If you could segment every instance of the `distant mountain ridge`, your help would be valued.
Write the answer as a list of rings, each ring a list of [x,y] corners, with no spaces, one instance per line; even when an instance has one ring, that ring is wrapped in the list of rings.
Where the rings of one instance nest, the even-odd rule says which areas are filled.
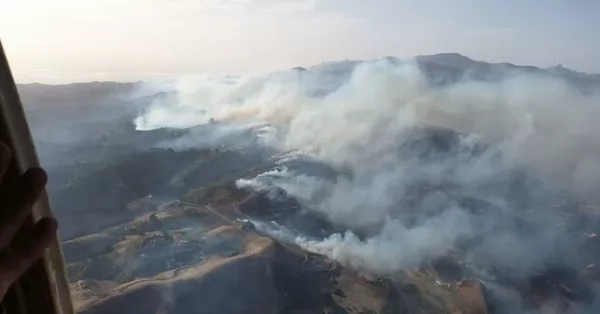
[[[521,72],[533,74],[556,76],[576,83],[600,84],[600,74],[593,74],[575,71],[564,67],[560,64],[556,66],[547,68],[541,68],[533,66],[516,65],[511,63],[493,63],[482,61],[473,60],[463,55],[456,53],[443,53],[439,54],[418,56],[414,58],[421,63],[433,63],[437,65],[454,68],[463,71],[482,74],[485,71],[491,72],[498,71],[496,72],[504,71]]]
[[[560,63],[556,66],[545,68],[526,65],[517,65],[505,62],[497,63],[475,60],[459,53],[440,53],[429,55],[420,55],[413,57],[421,65],[425,67],[438,66],[443,67],[447,70],[473,71],[475,72],[485,70],[506,70],[519,71],[558,76],[570,80],[585,81],[600,84],[600,73],[589,73],[577,71],[564,67]],[[91,82],[83,82],[63,84],[54,84],[32,83],[17,84],[20,90],[26,94],[43,92],[46,93],[50,90],[64,90],[76,93],[90,91],[90,89],[95,92],[105,91],[113,88],[120,92],[131,90],[144,82],[89,81]],[[325,62],[314,66],[304,67],[299,66],[288,69],[289,70],[304,72],[313,68],[318,68],[323,67],[335,72],[346,72],[358,64],[370,60],[350,60],[331,61]],[[403,59],[393,56],[389,56],[380,59],[385,59],[393,63],[401,63]]]

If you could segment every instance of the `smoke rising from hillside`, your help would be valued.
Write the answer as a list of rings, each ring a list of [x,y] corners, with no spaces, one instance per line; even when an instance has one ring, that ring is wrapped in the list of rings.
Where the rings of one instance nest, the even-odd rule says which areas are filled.
[[[561,80],[551,76],[512,75],[501,81],[493,82],[462,81],[443,87],[433,87],[414,62],[407,61],[398,65],[385,60],[359,63],[349,76],[327,65],[305,71],[293,70],[255,77],[199,77],[182,79],[172,88],[176,95],[155,101],[151,109],[135,121],[138,129],[151,129],[161,127],[185,128],[207,123],[212,119],[226,123],[249,125],[255,123],[268,123],[271,127],[262,133],[279,133],[268,142],[283,151],[301,150],[336,166],[362,167],[366,161],[384,160],[385,151],[399,142],[405,128],[417,124],[448,127],[461,132],[477,134],[496,144],[511,161],[521,163],[556,179],[580,192],[589,193],[598,186],[596,165],[600,158],[600,139],[594,136],[600,129],[596,121],[600,116],[599,95],[584,95]]]
[[[557,262],[578,265],[585,262],[563,240],[571,223],[554,208],[565,199],[557,191],[565,188],[591,203],[600,203],[596,192],[600,186],[600,129],[600,94],[582,93],[557,77],[516,73],[495,81],[464,80],[436,86],[416,63],[410,60],[396,63],[385,60],[358,63],[353,70],[343,71],[335,64],[252,77],[193,78],[181,80],[173,91],[176,96],[156,101],[150,110],[136,120],[137,129],[164,127],[185,128],[215,120],[223,124],[269,126],[260,130],[264,144],[283,152],[295,151],[297,158],[309,156],[337,170],[339,175],[333,178],[311,175],[287,168],[283,161],[280,169],[238,182],[239,187],[265,191],[278,188],[297,198],[305,208],[324,214],[333,223],[366,233],[363,239],[351,231],[319,241],[299,239],[297,243],[360,269],[385,273],[405,267],[416,267],[427,258],[456,250],[458,244],[469,246],[469,255],[478,256],[477,263],[511,268],[516,275],[534,272],[558,256]],[[461,131],[454,139],[445,135],[433,136],[434,144],[419,141],[424,126]],[[522,179],[512,169],[521,169],[535,179]],[[581,225],[577,231],[586,232]]]

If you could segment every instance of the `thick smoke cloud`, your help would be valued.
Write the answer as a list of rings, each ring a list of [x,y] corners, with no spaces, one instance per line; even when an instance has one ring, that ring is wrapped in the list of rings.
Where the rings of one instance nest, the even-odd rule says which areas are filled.
[[[268,192],[279,188],[298,199],[305,208],[322,214],[335,224],[353,230],[324,239],[297,238],[298,243],[314,251],[326,254],[356,268],[383,274],[406,267],[416,267],[428,258],[453,252],[459,247],[468,247],[467,259],[474,258],[475,268],[491,266],[512,269],[516,277],[537,271],[551,260],[575,266],[585,262],[564,239],[569,236],[570,222],[555,207],[565,201],[558,191],[567,190],[593,205],[600,202],[596,192],[600,184],[600,133],[600,96],[596,93],[583,93],[555,76],[514,72],[494,81],[461,80],[450,84],[433,84],[415,61],[391,62],[386,59],[372,62],[327,64],[308,69],[298,69],[256,77],[193,78],[181,80],[170,97],[157,101],[150,110],[136,120],[138,130],[165,127],[187,128],[214,120],[226,124],[248,126],[259,125],[263,143],[281,152],[290,152],[276,169],[253,178],[238,181],[238,186]],[[427,155],[431,148],[417,145],[414,140],[424,126],[451,129],[461,133],[453,148],[438,157]],[[307,174],[287,166],[286,160],[309,157],[335,169],[339,175],[332,177]],[[516,168],[535,179],[516,180]],[[484,205],[471,206],[474,201]]]

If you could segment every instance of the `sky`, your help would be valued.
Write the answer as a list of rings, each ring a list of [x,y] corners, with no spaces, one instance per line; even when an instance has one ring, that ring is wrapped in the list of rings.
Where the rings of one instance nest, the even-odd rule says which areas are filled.
[[[131,0],[0,0],[0,37],[18,82],[66,83],[77,81],[106,80],[126,81],[204,73],[256,73],[346,59],[367,59],[388,56],[409,57],[417,55],[447,52],[458,52],[474,59],[545,67],[560,64],[579,71],[600,73],[600,0],[429,0]]]

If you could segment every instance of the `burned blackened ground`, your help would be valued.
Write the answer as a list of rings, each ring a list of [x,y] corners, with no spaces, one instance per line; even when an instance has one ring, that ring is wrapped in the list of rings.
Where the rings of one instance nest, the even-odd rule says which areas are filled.
[[[404,273],[401,278],[376,278],[361,275],[321,255],[309,253],[292,244],[283,243],[261,236],[231,220],[222,219],[220,212],[204,207],[188,207],[184,211],[175,207],[166,208],[153,219],[141,220],[137,237],[143,239],[136,248],[128,246],[135,237],[118,235],[119,228],[105,231],[113,237],[105,236],[87,240],[97,245],[112,245],[123,254],[129,253],[130,263],[137,266],[136,278],[115,277],[119,282],[99,278],[101,270],[97,269],[71,284],[79,313],[335,313],[341,314],[360,313],[439,313],[451,311],[455,313],[486,313],[484,297],[479,283],[465,281],[450,288],[437,282],[434,273],[426,271]],[[183,234],[188,228],[178,229],[192,210],[205,215],[202,227],[188,220],[197,243],[189,244]],[[185,244],[195,247],[194,254],[207,256],[202,260],[187,260],[161,254]],[[145,255],[172,264],[163,268],[160,272],[139,272],[143,269],[151,270],[141,262]],[[161,231],[156,230],[158,220],[162,223],[161,229],[169,230],[170,236],[165,238]],[[87,252],[92,259],[98,259],[102,251]],[[164,242],[171,244],[158,251],[152,251]],[[113,265],[122,272],[135,269]],[[71,254],[71,245],[76,245],[76,241],[64,247]],[[219,244],[208,245],[209,241],[220,240]],[[215,210],[222,208],[214,204]]]
[[[238,204],[238,208],[243,214],[261,221],[270,222],[289,228],[294,231],[299,235],[305,235],[311,237],[322,238],[344,230],[341,226],[336,226],[327,220],[324,216],[306,209],[302,207],[300,203],[290,197],[282,190],[277,190],[279,191],[275,197],[271,191],[268,195],[264,193],[250,193],[243,201]]]

